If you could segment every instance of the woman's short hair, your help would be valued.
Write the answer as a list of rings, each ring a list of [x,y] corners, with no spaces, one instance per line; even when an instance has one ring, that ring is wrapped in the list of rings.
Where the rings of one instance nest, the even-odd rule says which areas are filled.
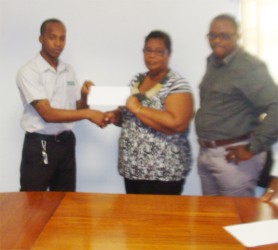
[[[164,41],[166,49],[167,49],[170,54],[172,50],[172,44],[170,36],[165,32],[163,31],[157,30],[153,30],[155,31],[151,31],[145,39],[145,44],[146,44],[148,40],[153,39],[160,39]]]

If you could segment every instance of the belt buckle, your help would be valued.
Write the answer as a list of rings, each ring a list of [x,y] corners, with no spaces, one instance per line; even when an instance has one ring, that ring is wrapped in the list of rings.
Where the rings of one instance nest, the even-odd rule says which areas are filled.
[[[206,148],[207,146],[205,142],[206,141],[200,140],[199,141],[199,142],[201,146],[201,147]]]
[[[54,141],[58,143],[61,142],[59,138],[59,135],[61,134],[56,134],[58,135],[54,135]]]
[[[216,148],[217,146],[217,145],[215,140],[211,141],[209,141],[212,148]]]
[[[215,140],[206,140],[208,141],[203,141],[203,143],[204,147],[209,148],[216,148],[217,146],[217,144]]]
[[[198,139],[200,145],[202,146],[200,147],[207,148],[216,148],[217,146],[216,142],[215,140],[211,140],[213,141],[199,139],[199,141]]]

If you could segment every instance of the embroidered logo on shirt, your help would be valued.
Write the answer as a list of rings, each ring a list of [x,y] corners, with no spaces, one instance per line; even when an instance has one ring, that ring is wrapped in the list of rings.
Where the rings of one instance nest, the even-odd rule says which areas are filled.
[[[70,86],[74,86],[75,85],[75,81],[67,81],[67,85]]]

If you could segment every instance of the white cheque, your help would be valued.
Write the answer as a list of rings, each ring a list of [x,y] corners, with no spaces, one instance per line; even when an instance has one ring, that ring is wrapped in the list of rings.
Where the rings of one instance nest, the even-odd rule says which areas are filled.
[[[91,86],[87,101],[89,106],[97,105],[106,106],[116,106],[114,105],[120,106],[124,106],[128,97],[130,96],[130,87],[116,86]]]

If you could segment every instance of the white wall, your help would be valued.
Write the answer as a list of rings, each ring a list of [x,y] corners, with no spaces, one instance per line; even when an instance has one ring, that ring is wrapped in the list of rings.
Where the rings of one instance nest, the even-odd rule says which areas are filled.
[[[88,79],[92,80],[98,85],[127,85],[134,74],[145,70],[142,53],[144,38],[152,29],[162,29],[169,33],[173,41],[173,54],[171,60],[171,67],[187,78],[193,86],[196,108],[198,108],[198,84],[204,72],[205,60],[210,51],[205,36],[208,30],[208,24],[214,16],[223,12],[238,14],[238,0],[91,0],[0,0],[0,66],[1,70],[0,79],[1,88],[0,97],[1,107],[0,140],[0,192],[19,191],[19,169],[24,132],[19,125],[22,110],[22,106],[15,82],[15,76],[19,67],[38,53],[40,46],[38,40],[40,24],[47,18],[54,17],[63,20],[67,27],[67,44],[61,59],[72,64],[76,70],[78,78],[81,83]],[[77,190],[84,192],[124,193],[124,189],[122,180],[117,171],[117,143],[120,130],[116,127],[111,126],[102,130],[86,121],[77,122],[75,129],[77,140],[77,159],[78,167]],[[184,189],[184,194],[199,195],[200,191],[199,179],[196,173],[196,160]],[[190,136],[194,157],[196,159],[198,147],[196,141],[193,122]],[[103,111],[108,107],[100,107]]]

